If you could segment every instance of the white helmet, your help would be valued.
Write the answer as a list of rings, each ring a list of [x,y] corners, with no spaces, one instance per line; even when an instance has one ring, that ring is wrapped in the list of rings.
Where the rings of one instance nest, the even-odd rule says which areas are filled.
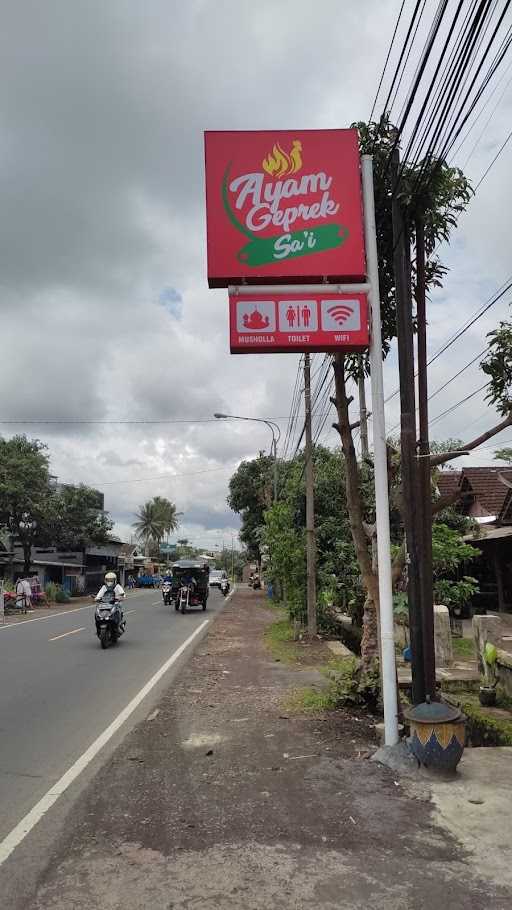
[[[105,574],[105,582],[106,586],[111,588],[116,586],[117,581],[117,577],[115,573],[111,571]]]

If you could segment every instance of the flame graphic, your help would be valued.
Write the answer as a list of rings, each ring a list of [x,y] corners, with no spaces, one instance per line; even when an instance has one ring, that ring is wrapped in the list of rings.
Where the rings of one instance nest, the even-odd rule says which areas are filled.
[[[276,178],[293,174],[300,170],[302,166],[302,142],[299,140],[293,140],[291,151],[287,154],[278,143],[274,144],[272,151],[262,162],[262,167],[264,171],[272,177]]]

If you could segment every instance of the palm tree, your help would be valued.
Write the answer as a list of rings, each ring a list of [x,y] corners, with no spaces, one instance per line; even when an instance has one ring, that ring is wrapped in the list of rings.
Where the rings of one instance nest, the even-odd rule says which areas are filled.
[[[154,501],[150,500],[143,504],[135,514],[136,520],[133,524],[137,537],[144,541],[145,551],[145,556],[149,555],[150,541],[160,541],[164,533],[164,523],[161,515],[155,506]]]
[[[136,513],[136,520],[133,524],[137,536],[145,542],[145,554],[149,556],[149,549],[151,541],[155,542],[159,549],[162,538],[178,527],[178,516],[183,513],[177,513],[175,505],[165,498],[157,496],[143,504]]]
[[[155,496],[153,500],[153,504],[163,523],[163,529],[165,534],[168,535],[177,529],[179,524],[178,518],[183,514],[176,511],[176,506],[166,498],[158,496]]]

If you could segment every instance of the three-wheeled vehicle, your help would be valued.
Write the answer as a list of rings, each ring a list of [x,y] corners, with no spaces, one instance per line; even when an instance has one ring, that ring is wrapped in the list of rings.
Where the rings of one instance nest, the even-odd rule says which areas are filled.
[[[210,569],[208,563],[192,559],[183,559],[172,565],[172,595],[176,611],[181,611],[184,615],[190,607],[199,607],[206,610],[209,593],[209,573]]]

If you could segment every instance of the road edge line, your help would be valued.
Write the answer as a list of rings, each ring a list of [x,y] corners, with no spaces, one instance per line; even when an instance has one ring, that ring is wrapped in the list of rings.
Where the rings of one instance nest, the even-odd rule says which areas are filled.
[[[209,624],[210,620],[206,618],[193,632],[173,653],[111,723],[50,789],[7,835],[0,843],[0,867],[6,861],[16,848],[33,829],[60,797],[79,776],[98,754],[142,702],[149,693],[205,627]]]
[[[83,605],[82,606],[58,612],[49,616],[41,616],[17,622],[5,622],[0,625],[0,632],[12,628],[16,628],[20,626],[38,621],[49,621],[55,618],[66,615],[70,615],[77,612],[95,607],[95,603],[93,601],[92,603]],[[127,595],[127,600],[128,598],[130,595]]]

